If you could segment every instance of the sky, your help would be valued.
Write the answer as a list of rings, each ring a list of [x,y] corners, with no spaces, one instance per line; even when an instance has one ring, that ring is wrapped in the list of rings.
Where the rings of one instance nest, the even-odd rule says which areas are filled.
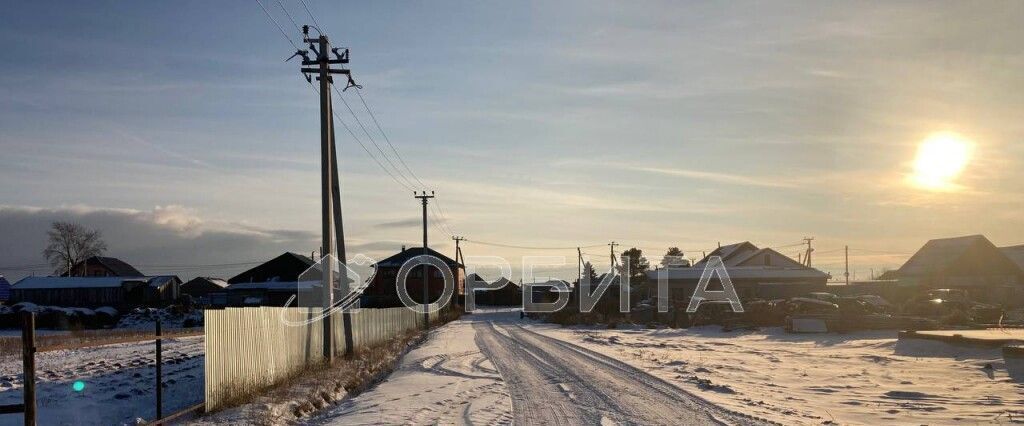
[[[670,245],[698,258],[718,245],[747,240],[796,257],[802,237],[814,236],[817,267],[841,276],[843,246],[851,246],[851,268],[859,279],[885,268],[896,268],[928,239],[982,233],[999,246],[1024,243],[1024,73],[1024,4],[1017,2],[540,2],[337,2],[305,0],[319,25],[335,45],[351,48],[351,70],[388,140],[381,136],[353,88],[342,94],[366,132],[336,97],[338,114],[386,168],[403,161],[437,198],[430,231],[433,248],[453,254],[452,234],[466,236],[465,256],[506,256],[518,275],[521,255],[567,256],[567,266],[550,271],[553,276],[575,277],[575,249],[527,250],[485,244],[539,247],[581,247],[599,268],[608,266],[608,241],[642,249],[655,263]],[[135,264],[145,273],[230,276],[286,250],[307,254],[319,246],[319,101],[288,57],[295,51],[255,0],[213,2],[18,2],[6,5],[0,25],[0,272],[10,278],[50,272],[41,254],[50,221],[73,220],[102,230],[111,255]],[[420,243],[420,206],[399,174],[392,178],[339,126],[338,135],[344,223],[349,251],[379,258]],[[915,185],[915,158],[923,142],[939,133],[952,134],[970,150],[944,189]],[[300,40],[297,25],[313,23],[300,1],[263,0],[263,5],[293,40]]]

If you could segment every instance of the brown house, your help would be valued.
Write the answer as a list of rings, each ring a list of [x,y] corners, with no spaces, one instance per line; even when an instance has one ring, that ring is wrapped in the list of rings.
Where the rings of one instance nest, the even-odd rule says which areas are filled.
[[[360,302],[362,307],[389,307],[402,306],[396,286],[398,273],[402,265],[414,257],[424,254],[424,249],[420,247],[407,249],[403,246],[401,251],[374,264],[376,270],[373,280],[364,292]],[[457,303],[465,295],[465,286],[464,265],[428,247],[425,254],[436,257],[442,260],[451,272],[455,280],[455,287],[451,303]],[[422,303],[423,279],[424,266],[419,266],[411,270],[406,281],[406,288],[411,298],[418,303]],[[440,297],[444,288],[444,279],[441,271],[433,266],[427,266],[427,280],[429,300],[434,301]]]
[[[70,271],[70,276],[81,277],[143,277],[145,275],[131,265],[119,259],[112,257],[93,256],[73,265]],[[65,277],[69,276],[69,272],[65,271],[60,275]]]
[[[1000,250],[981,234],[968,236],[930,240],[903,265],[891,274],[903,286],[912,286],[920,288],[942,288],[963,289],[974,299],[982,302],[1018,304],[1024,303],[1024,270],[1006,254],[1008,250]]]

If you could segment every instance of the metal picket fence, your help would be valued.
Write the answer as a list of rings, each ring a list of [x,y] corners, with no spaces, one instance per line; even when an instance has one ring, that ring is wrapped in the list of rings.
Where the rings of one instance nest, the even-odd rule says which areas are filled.
[[[318,317],[322,311],[318,308],[249,307],[205,311],[205,409],[209,411],[217,409],[232,399],[272,385],[324,360],[323,351],[323,321],[306,321]],[[404,307],[381,309],[359,309],[351,314],[354,350],[376,345],[409,330],[423,327],[423,314]],[[346,352],[342,313],[335,313],[330,316],[335,354],[340,355]],[[430,321],[436,320],[438,314],[431,314]]]

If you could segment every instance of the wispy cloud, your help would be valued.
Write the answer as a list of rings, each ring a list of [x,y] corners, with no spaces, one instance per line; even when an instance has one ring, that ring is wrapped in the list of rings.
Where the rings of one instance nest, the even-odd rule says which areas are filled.
[[[781,178],[775,177],[762,177],[695,170],[674,168],[644,167],[627,167],[631,170],[674,176],[719,183],[749,186],[777,188],[794,188],[798,186]]]

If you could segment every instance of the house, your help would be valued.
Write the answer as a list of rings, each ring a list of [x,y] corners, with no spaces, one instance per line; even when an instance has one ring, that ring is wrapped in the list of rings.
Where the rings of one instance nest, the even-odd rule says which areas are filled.
[[[663,268],[648,272],[648,282],[657,283],[659,279],[667,279],[670,297],[675,305],[685,306],[694,292],[711,257],[720,256],[740,300],[785,298],[798,296],[813,292],[824,291],[829,274],[802,264],[770,248],[759,248],[748,241],[718,247],[691,267],[681,267]],[[721,290],[721,285],[717,274],[713,274],[708,290]]]
[[[70,271],[70,276],[83,277],[140,277],[145,275],[131,265],[119,259],[111,257],[93,256],[74,264]],[[69,272],[64,272],[61,276],[69,276]]]
[[[521,306],[522,302],[522,290],[519,285],[503,277],[501,277],[488,285],[489,288],[499,287],[495,290],[479,291],[475,294],[475,301],[476,305],[492,306]],[[476,274],[470,274],[466,279],[467,283],[479,281],[486,282],[483,278]]]
[[[574,291],[572,286],[565,280],[552,279],[541,283],[533,283],[529,285],[531,293],[531,301],[538,304],[545,303],[552,303],[557,301],[560,297],[559,293],[570,293],[570,298],[572,297],[571,292]]]
[[[181,294],[186,294],[192,297],[197,304],[202,305],[209,305],[222,306],[227,304],[227,288],[229,284],[224,279],[209,277],[197,277],[181,285]]]
[[[373,279],[364,292],[361,301],[361,307],[389,307],[402,306],[398,293],[396,284],[399,270],[404,263],[416,256],[424,254],[424,249],[420,247],[407,249],[404,245],[399,252],[374,264],[376,270]],[[444,279],[440,270],[432,266],[419,266],[410,271],[406,283],[406,288],[411,298],[418,303],[422,302],[423,294],[423,271],[425,267],[430,271],[427,276],[428,294],[429,301],[436,301],[441,295],[444,288]],[[451,301],[456,304],[465,295],[465,286],[464,265],[430,248],[426,248],[426,254],[440,259],[448,268],[451,272],[455,281],[455,286]]]
[[[88,307],[111,306],[121,308],[141,306],[163,306],[174,302],[177,298],[181,281],[177,276],[135,277],[33,277],[23,278],[11,287],[11,300],[15,302],[29,302],[40,305],[50,305],[66,307]]]
[[[1004,247],[1001,247],[1000,250],[1005,255],[1017,264],[1020,269],[1024,270],[1024,244],[1020,245]]]
[[[311,258],[291,252],[287,252],[283,254],[233,277],[228,280],[228,284],[271,282],[279,281],[286,282],[295,282],[299,280],[299,276],[315,264]]]
[[[982,235],[965,236],[930,240],[897,270],[890,275],[902,286],[911,286],[921,289],[949,288],[965,290],[974,299],[982,302],[1018,305],[1024,303],[1024,269],[1005,253],[1015,253],[1017,249],[1003,250],[998,248]]]
[[[0,302],[7,302],[10,298],[10,293],[11,285],[7,279],[2,275],[0,275]]]
[[[249,306],[272,306],[276,307],[293,306],[321,306],[320,297],[322,287],[320,281],[274,281],[230,284],[227,288],[226,302],[228,306],[238,307]]]

